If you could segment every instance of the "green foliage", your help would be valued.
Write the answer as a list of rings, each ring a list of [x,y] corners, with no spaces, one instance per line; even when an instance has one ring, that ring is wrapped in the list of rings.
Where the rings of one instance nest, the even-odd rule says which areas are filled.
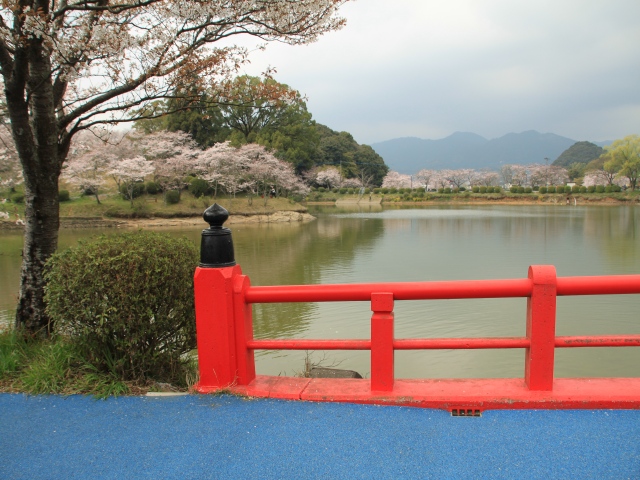
[[[193,273],[198,261],[198,251],[190,241],[156,233],[140,231],[110,236],[103,236],[90,243],[84,243],[56,254],[49,260],[45,277],[47,282],[46,293],[47,312],[53,320],[56,332],[72,339],[82,353],[99,371],[113,374],[126,380],[154,379],[175,382],[184,382],[182,375],[185,362],[182,356],[195,347],[195,330],[193,288]]]
[[[543,186],[539,188],[539,193],[542,194],[546,194],[548,190],[546,186]]]
[[[45,339],[28,338],[11,329],[0,333],[0,381],[18,391],[33,394],[92,394],[98,398],[129,393],[129,387],[113,375],[102,373],[82,356],[79,348],[68,339],[60,337]]]
[[[587,193],[595,193],[596,191],[596,186],[594,185],[590,185],[592,186],[587,187]]]
[[[390,189],[385,187],[383,188],[381,188],[380,191],[382,194],[386,194],[390,193]]]
[[[120,185],[120,192],[122,196],[125,200],[129,200],[134,199],[139,197],[145,193],[145,186],[143,182],[139,182],[129,183],[128,182]]]
[[[70,200],[70,194],[68,190],[61,189],[63,190],[59,190],[59,201],[61,202],[65,202]]]
[[[571,193],[579,193],[580,191],[580,187],[579,185],[575,185],[571,187]]]
[[[552,165],[557,166],[565,167],[572,171],[575,163],[585,165],[595,159],[599,158],[604,151],[602,148],[592,143],[586,141],[582,141],[576,143],[566,150],[554,161]]]
[[[525,193],[525,188],[521,186],[520,186],[518,187],[517,188],[517,193],[521,194]]]
[[[548,193],[550,193],[555,194],[556,192],[556,187],[554,186],[549,186],[547,189]]]
[[[450,194],[452,193],[452,189],[450,187],[446,187],[445,189],[444,187],[444,193],[446,194]]]
[[[564,186],[564,193],[568,193],[567,194],[572,192],[572,187],[567,185],[568,186]]]
[[[145,189],[147,193],[151,195],[155,195],[159,193],[161,190],[160,184],[156,182],[150,181],[145,184]]]
[[[20,193],[17,193],[11,196],[11,201],[14,203],[18,204],[22,204],[24,201],[24,194]]]
[[[587,187],[583,186],[580,186],[579,189],[579,193],[587,193]]]
[[[612,193],[613,191],[613,190],[612,186],[608,185],[604,188],[604,193]]]
[[[596,188],[596,193],[605,193],[605,187],[602,185],[597,185]]]
[[[347,188],[343,187],[341,188],[339,188],[339,193],[342,194],[346,194],[348,190]]]
[[[166,192],[165,193],[165,203],[169,205],[171,205],[176,204],[180,202],[180,192],[177,190],[171,190]]]
[[[354,194],[355,191],[354,188],[348,188],[347,191],[348,194]]]
[[[510,193],[517,193],[518,191],[518,187],[514,185],[513,184],[510,188]]]
[[[199,198],[210,193],[210,187],[208,182],[203,179],[199,178],[194,178],[189,184],[188,190],[195,198]]]
[[[502,193],[502,188],[498,186],[494,187],[494,193]]]
[[[530,187],[525,187],[524,189],[524,193],[527,194],[531,194],[532,192],[532,188]]]
[[[466,188],[464,187],[459,187],[459,191],[461,192],[465,192],[466,190]]]
[[[473,186],[472,188],[472,192],[475,193],[479,193],[481,187],[477,186]]]
[[[495,192],[495,188],[490,186],[488,187],[486,187],[486,192],[490,194]]]
[[[381,193],[383,189],[382,189],[378,187],[377,187],[373,189],[373,193],[375,194],[379,194]]]

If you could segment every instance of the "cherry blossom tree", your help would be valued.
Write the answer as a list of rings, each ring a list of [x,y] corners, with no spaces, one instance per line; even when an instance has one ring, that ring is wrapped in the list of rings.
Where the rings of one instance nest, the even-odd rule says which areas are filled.
[[[83,190],[92,192],[98,204],[100,205],[99,190],[106,182],[111,165],[116,159],[113,154],[100,149],[88,151],[77,157],[70,158],[63,170],[62,177]]]
[[[428,191],[430,185],[434,183],[433,181],[437,172],[433,170],[425,169],[421,169],[415,176],[417,181]]]
[[[383,180],[382,184],[382,188],[409,188],[411,185],[411,179],[410,175],[402,174],[398,172],[394,171],[389,171]]]
[[[117,160],[111,163],[111,169],[107,172],[114,177],[119,184],[125,185],[126,190],[133,209],[133,193],[136,183],[143,181],[149,175],[153,174],[154,170],[154,166],[142,156],[136,156],[134,157]]]
[[[444,170],[443,173],[447,178],[449,182],[457,188],[461,188],[465,183],[470,181],[474,174],[474,170],[470,169],[459,169],[455,170]]]
[[[476,182],[482,186],[494,186],[498,185],[500,176],[497,172],[486,170],[482,170],[477,173],[476,178]]]
[[[48,334],[52,326],[44,305],[44,264],[57,247],[59,220],[58,180],[73,138],[78,132],[99,125],[111,125],[153,116],[143,105],[172,96],[187,82],[193,83],[195,88],[184,90],[199,92],[225,83],[247,59],[247,50],[233,45],[231,40],[239,35],[294,44],[308,44],[323,34],[341,27],[345,21],[336,16],[337,9],[348,0],[275,0],[267,2],[204,0],[85,1],[81,0],[4,0],[0,7],[0,70],[12,135],[24,173],[26,218],[20,290],[15,323],[33,333]]]
[[[341,175],[339,170],[335,167],[331,166],[318,170],[315,176],[314,181],[317,185],[322,186],[328,188],[334,188],[340,186],[341,180]]]
[[[154,178],[161,185],[166,197],[166,193],[173,189],[179,192],[188,186],[185,178],[199,169],[198,159],[201,152],[189,134],[179,131],[175,132],[161,131],[133,138],[138,152],[151,162],[154,167]]]

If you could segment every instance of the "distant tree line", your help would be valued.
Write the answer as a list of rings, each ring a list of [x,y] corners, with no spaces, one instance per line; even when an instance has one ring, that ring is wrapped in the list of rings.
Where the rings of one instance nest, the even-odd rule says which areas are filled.
[[[277,158],[291,163],[297,175],[308,176],[310,172],[330,166],[337,167],[343,179],[358,178],[362,182],[372,186],[379,186],[388,171],[383,159],[370,146],[358,144],[349,133],[335,131],[314,121],[302,96],[295,90],[268,77],[240,76],[214,90],[176,92],[176,100],[158,101],[135,113],[147,119],[135,122],[136,129],[149,133],[161,131],[180,131],[190,134],[199,147],[208,148],[215,144],[227,141],[234,147],[252,143],[264,146]]]

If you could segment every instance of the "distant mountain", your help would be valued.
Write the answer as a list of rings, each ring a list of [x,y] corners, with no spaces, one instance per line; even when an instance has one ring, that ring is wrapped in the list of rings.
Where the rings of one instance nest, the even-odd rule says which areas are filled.
[[[604,152],[603,148],[593,143],[585,141],[576,143],[563,152],[553,163],[553,165],[564,167],[568,167],[574,163],[582,163],[586,164],[595,159],[599,158]]]
[[[510,133],[499,138],[490,140],[476,134],[464,132],[457,132],[443,139],[437,140],[422,139],[413,137],[399,138],[371,144],[372,148],[382,157],[391,170],[412,175],[422,169],[469,168],[479,169],[486,168],[496,170],[506,164],[520,164],[543,163],[545,158],[553,160],[575,143],[575,140],[549,133],[545,134],[534,131],[526,131],[521,133]]]

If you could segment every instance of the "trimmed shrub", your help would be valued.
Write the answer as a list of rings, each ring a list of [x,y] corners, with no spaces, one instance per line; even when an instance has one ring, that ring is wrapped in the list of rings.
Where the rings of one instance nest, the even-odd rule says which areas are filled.
[[[540,188],[540,187],[536,185],[536,186],[533,187],[533,191],[536,192],[538,192]]]
[[[150,181],[145,184],[145,188],[147,193],[153,195],[155,195],[161,192],[161,188],[159,183],[151,181]]]
[[[444,193],[444,188],[438,188],[437,193],[441,194]]]
[[[517,193],[518,191],[518,187],[516,186],[511,186],[510,189],[510,193]]]
[[[580,187],[579,185],[575,185],[571,187],[571,192],[574,193],[579,193],[580,191]]]
[[[587,193],[587,187],[583,186],[580,186],[579,191],[579,193]]]
[[[382,194],[388,194],[389,192],[389,188],[385,187],[386,188],[381,188],[381,190],[380,190]]]
[[[65,202],[70,200],[70,194],[68,190],[66,190],[62,189],[64,190],[59,190],[59,201],[61,202]]]
[[[131,193],[131,197],[134,199],[139,197],[144,194],[145,190],[145,185],[141,182],[135,182],[133,186]],[[129,190],[129,183],[124,183],[120,185],[120,192],[122,196],[125,200],[131,200]]]
[[[348,194],[354,194],[355,192],[354,188],[348,188],[347,191]]]
[[[46,281],[45,296],[48,314],[54,322],[55,332],[69,337],[80,349],[87,360],[101,371],[115,374],[126,380],[139,380],[152,379],[184,384],[184,355],[196,346],[194,310],[193,273],[198,261],[198,251],[191,241],[153,232],[138,231],[108,236],[102,236],[89,243],[83,243],[53,255],[46,265]]]
[[[398,189],[394,187],[390,187],[392,188],[389,188],[389,193],[394,194],[398,193]]]
[[[567,186],[564,187],[564,193],[572,193],[572,187],[571,187],[567,185]]]
[[[494,193],[495,192],[495,188],[491,186],[487,187],[486,188],[486,192],[490,194],[490,193]]]
[[[500,186],[496,186],[495,188],[494,186],[494,193],[502,193],[502,188]]]
[[[373,193],[376,194],[380,194],[382,189],[378,187],[377,187],[373,189]]]
[[[618,185],[614,184],[613,186],[612,184],[612,188],[614,192],[621,192],[622,190],[622,188]]]
[[[525,188],[521,186],[520,186],[518,187],[517,188],[517,193],[521,194],[525,193]]]
[[[450,187],[446,187],[445,189],[444,187],[444,193],[446,194],[450,194],[452,193],[452,189]]]
[[[613,191],[613,190],[612,186],[608,185],[604,188],[604,192],[607,193],[612,193]]]
[[[207,194],[209,189],[209,183],[203,179],[198,178],[194,178],[190,183],[188,189],[191,194],[196,198],[199,198]]]
[[[594,185],[590,185],[592,186],[587,187],[587,193],[595,193],[596,191],[596,186]]]
[[[480,189],[481,188],[477,186],[473,186],[472,188],[472,192],[475,193],[479,193]]]
[[[453,188],[452,191],[452,193],[459,193],[460,189],[459,191],[459,188],[455,187],[457,188]]]
[[[604,193],[605,191],[605,187],[602,185],[597,185],[596,188],[596,193]]]
[[[525,187],[524,189],[524,193],[529,194],[533,193],[532,192],[532,188],[530,187]]]
[[[344,187],[340,187],[342,188],[339,188],[339,193],[342,194],[346,194],[348,190],[348,189]]]
[[[170,190],[165,193],[165,200],[166,204],[170,205],[179,203],[180,199],[180,192],[177,190]]]
[[[554,186],[549,186],[547,190],[549,194],[550,193],[555,194],[556,192],[556,187]]]
[[[542,194],[546,194],[547,192],[547,187],[545,186],[543,186],[539,188],[539,193]]]
[[[460,187],[459,190],[461,192],[465,192],[466,190],[466,188],[464,187]]]

